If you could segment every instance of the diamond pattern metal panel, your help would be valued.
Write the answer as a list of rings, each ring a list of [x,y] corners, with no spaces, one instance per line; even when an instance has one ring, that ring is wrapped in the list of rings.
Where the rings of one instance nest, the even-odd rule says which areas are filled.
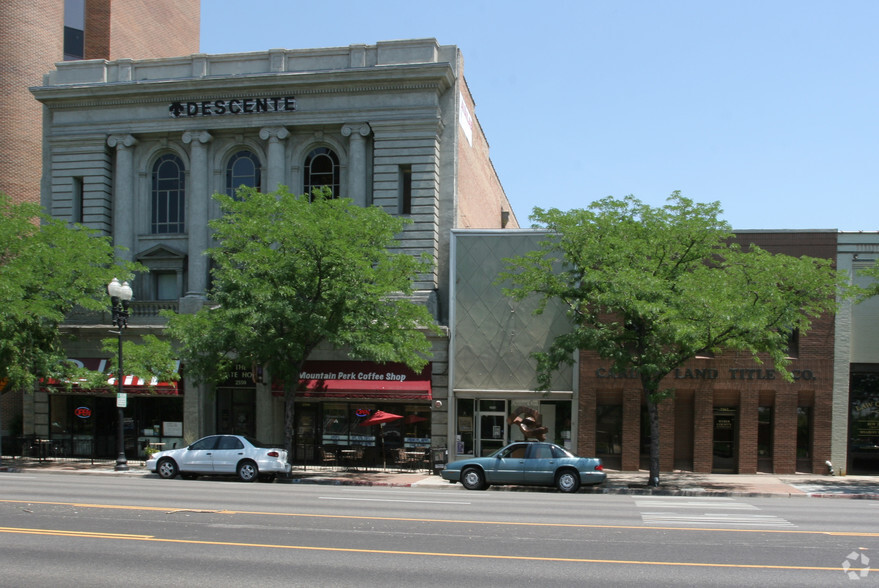
[[[551,303],[541,316],[532,314],[537,305],[537,298],[516,302],[502,294],[502,285],[494,283],[504,266],[503,259],[523,254],[536,248],[541,237],[539,233],[512,232],[503,234],[456,234],[455,343],[455,389],[532,390],[536,388],[536,362],[529,357],[531,353],[548,349],[554,337],[571,329],[560,305]],[[553,390],[572,390],[572,370],[565,366],[553,381]]]

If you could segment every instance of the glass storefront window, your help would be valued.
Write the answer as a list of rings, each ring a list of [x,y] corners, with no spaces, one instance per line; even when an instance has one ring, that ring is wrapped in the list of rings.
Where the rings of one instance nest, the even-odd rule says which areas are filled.
[[[599,456],[606,455],[621,455],[622,423],[622,405],[598,405],[596,411],[596,451]]]
[[[849,473],[856,474],[879,474],[879,373],[872,372],[852,373],[851,378],[849,397],[850,406],[849,427]]]
[[[343,403],[327,403],[324,405],[323,420],[323,431],[322,444],[327,445],[348,444],[348,416],[347,404]]]
[[[571,402],[567,401],[547,401],[540,402],[538,410],[541,416],[541,424],[547,428],[547,435],[546,440],[566,448],[570,449],[571,445]]]
[[[431,439],[431,409],[426,405],[384,404],[350,402],[346,403],[323,403],[322,408],[322,430],[319,443],[323,445],[373,447],[384,447],[388,449],[430,448]],[[401,418],[374,425],[361,424],[378,409],[401,417]],[[309,414],[313,415],[314,408]]]
[[[812,411],[811,407],[798,407],[797,412],[798,417],[797,424],[797,458],[811,458],[811,452]]]
[[[473,455],[474,449],[473,445],[474,439],[474,407],[475,403],[474,399],[457,399],[457,428],[456,441],[457,445],[456,450],[456,455]]]
[[[255,388],[217,388],[217,433],[245,435],[255,437],[256,433],[255,410]]]
[[[407,405],[404,409],[404,418],[402,422],[404,439],[404,446],[407,448],[429,448],[431,440],[430,435],[430,418],[431,414],[429,406],[417,405]]]

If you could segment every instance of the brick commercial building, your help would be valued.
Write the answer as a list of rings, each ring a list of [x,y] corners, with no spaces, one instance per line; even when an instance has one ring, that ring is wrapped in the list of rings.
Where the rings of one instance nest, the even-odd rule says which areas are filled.
[[[33,93],[46,109],[43,199],[54,217],[77,220],[114,238],[130,257],[151,269],[134,280],[134,312],[126,337],[162,330],[161,308],[191,313],[206,303],[210,266],[204,252],[211,244],[207,222],[220,213],[210,194],[228,193],[243,184],[271,192],[281,184],[298,194],[323,185],[363,206],[375,205],[413,221],[399,237],[399,250],[432,257],[434,270],[418,278],[416,295],[443,327],[449,324],[449,241],[452,228],[514,228],[517,222],[491,163],[464,74],[464,62],[458,47],[422,39],[323,49],[283,50],[227,55],[198,55],[141,61],[125,59],[60,64]],[[296,461],[316,461],[321,448],[361,446],[376,442],[359,417],[378,407],[407,417],[386,427],[386,436],[393,432],[401,449],[446,446],[448,337],[433,337],[433,360],[420,375],[355,360],[330,349],[318,350],[304,370],[303,381],[325,380],[324,388],[302,392],[296,407]],[[180,444],[210,433],[247,433],[275,443],[284,439],[283,398],[273,393],[270,377],[258,378],[247,365],[214,389],[188,380],[160,391],[133,385],[126,426],[129,448],[148,442]],[[74,449],[92,440],[98,453],[112,453],[112,426],[86,428],[70,415],[81,405],[110,423],[113,398],[104,393],[70,396],[43,390],[34,395],[29,433],[70,440]],[[103,357],[98,340],[106,332],[109,316],[70,316],[66,329],[77,336],[68,356],[96,366]],[[405,376],[406,385],[385,386],[377,375],[400,381]]]
[[[29,87],[39,85],[42,79],[58,62],[76,60],[166,57],[199,52],[200,4],[199,0],[3,0],[0,4],[0,84],[3,90],[0,100],[0,190],[17,202],[40,202],[43,107],[29,93]]]
[[[831,458],[831,431],[833,427],[834,365],[834,316],[824,316],[813,321],[812,329],[795,340],[790,352],[793,383],[782,380],[767,357],[760,364],[748,353],[732,353],[694,359],[663,380],[663,387],[675,390],[673,396],[660,404],[660,470],[680,469],[698,472],[738,473],[772,472],[780,474],[799,472],[827,473],[825,462]],[[614,373],[592,353],[582,352],[579,367],[580,412],[579,445],[582,454],[599,454],[610,468],[633,470],[649,467],[649,426],[640,381],[635,373]],[[772,253],[837,259],[837,231],[737,231],[741,243],[754,243]]]

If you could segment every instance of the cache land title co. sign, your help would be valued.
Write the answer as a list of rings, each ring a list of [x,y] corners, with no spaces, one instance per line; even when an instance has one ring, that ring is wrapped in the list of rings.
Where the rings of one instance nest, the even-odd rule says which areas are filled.
[[[774,380],[780,377],[774,369],[729,368],[724,374],[728,380]],[[699,369],[677,368],[669,375],[675,379],[683,379],[714,380],[720,379],[722,372],[716,369]],[[599,367],[595,372],[595,378],[624,379],[640,379],[638,372],[633,369],[621,372]],[[789,370],[794,381],[813,381],[819,378],[813,370],[804,369],[802,370]]]
[[[296,102],[294,96],[285,96],[283,97],[251,98],[244,98],[222,99],[184,102],[180,101],[171,103],[169,107],[169,114],[172,118],[223,115],[254,114],[280,112],[292,112],[296,110]]]

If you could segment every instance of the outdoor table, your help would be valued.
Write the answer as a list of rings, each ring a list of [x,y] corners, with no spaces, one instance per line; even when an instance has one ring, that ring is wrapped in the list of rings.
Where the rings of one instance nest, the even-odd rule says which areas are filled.
[[[346,469],[350,469],[354,464],[355,459],[357,452],[355,449],[341,449],[340,452],[343,464]]]

